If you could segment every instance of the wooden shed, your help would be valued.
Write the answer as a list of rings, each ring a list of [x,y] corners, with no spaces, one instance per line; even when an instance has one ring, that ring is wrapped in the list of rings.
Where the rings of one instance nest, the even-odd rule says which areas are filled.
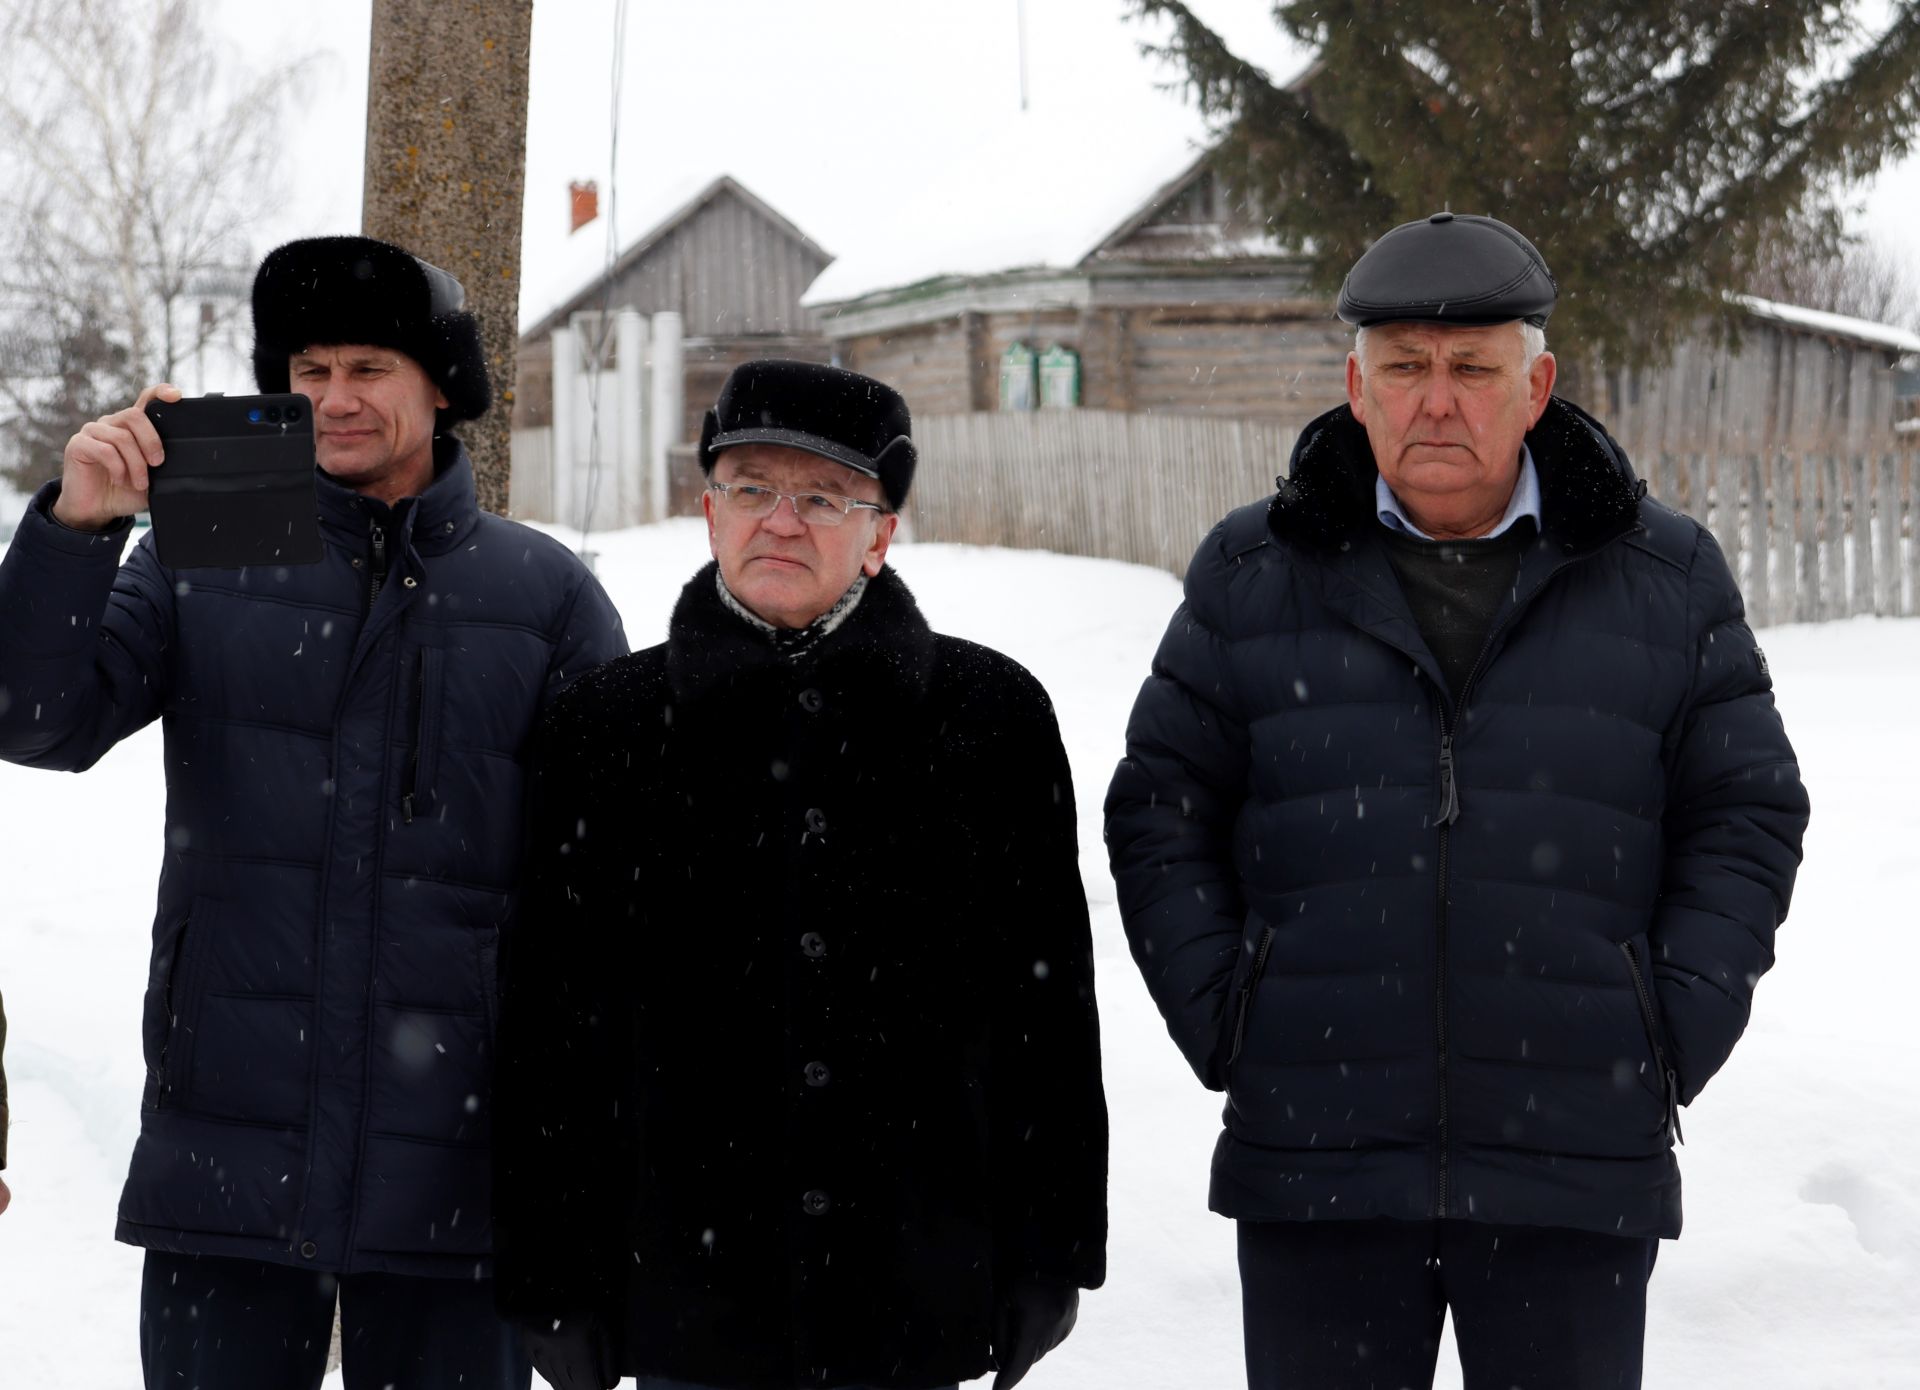
[[[1666,366],[1652,370],[1603,372],[1603,395],[1591,405],[1632,454],[1809,451],[1835,450],[1852,454],[1887,447],[1896,439],[1896,423],[1907,412],[1905,368],[1920,360],[1920,335],[1886,324],[1739,295],[1732,335],[1697,334],[1680,342]]]
[[[633,308],[645,316],[672,311],[683,318],[685,383],[682,440],[697,438],[699,422],[732,365],[760,356],[791,356],[826,361],[830,350],[814,313],[800,303],[803,293],[832,257],[799,228],[733,178],[722,175],[619,253],[610,277],[582,256],[577,288],[533,322],[523,322],[518,357],[519,381],[512,420],[516,434],[551,425],[552,387],[551,332],[583,315]],[[593,227],[574,233],[591,241]]]

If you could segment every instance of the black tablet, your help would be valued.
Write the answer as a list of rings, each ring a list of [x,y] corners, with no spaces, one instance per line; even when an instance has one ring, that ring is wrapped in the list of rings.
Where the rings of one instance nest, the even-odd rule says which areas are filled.
[[[150,510],[158,559],[170,568],[308,564],[323,558],[315,486],[315,451],[310,401],[301,394],[190,397],[176,402],[151,401],[145,409],[164,446],[164,463],[149,473]]]

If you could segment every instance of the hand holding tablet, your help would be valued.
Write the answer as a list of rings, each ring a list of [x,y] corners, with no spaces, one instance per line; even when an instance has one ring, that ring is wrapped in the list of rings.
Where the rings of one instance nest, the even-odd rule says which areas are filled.
[[[147,400],[144,414],[163,451],[163,464],[146,475],[159,560],[170,568],[306,564],[320,560],[322,552],[315,493],[315,453],[310,403],[303,394],[282,394]]]

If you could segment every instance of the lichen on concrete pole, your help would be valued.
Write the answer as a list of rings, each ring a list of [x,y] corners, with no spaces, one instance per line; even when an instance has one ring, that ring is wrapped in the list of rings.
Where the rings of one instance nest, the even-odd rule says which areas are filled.
[[[515,366],[532,0],[373,0],[363,217],[364,234],[396,243],[457,275],[468,290],[468,305],[479,317],[494,390],[494,408],[459,430],[473,461],[481,506],[503,514],[507,507]]]

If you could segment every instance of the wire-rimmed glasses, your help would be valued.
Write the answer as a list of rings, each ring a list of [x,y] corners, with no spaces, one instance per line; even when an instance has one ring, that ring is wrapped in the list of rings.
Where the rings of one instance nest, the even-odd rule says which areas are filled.
[[[797,517],[808,526],[839,526],[856,508],[884,512],[884,508],[878,504],[841,495],[817,491],[783,492],[756,482],[709,482],[709,490],[719,495],[729,512],[745,518],[763,519],[772,515],[783,498],[790,502]]]

